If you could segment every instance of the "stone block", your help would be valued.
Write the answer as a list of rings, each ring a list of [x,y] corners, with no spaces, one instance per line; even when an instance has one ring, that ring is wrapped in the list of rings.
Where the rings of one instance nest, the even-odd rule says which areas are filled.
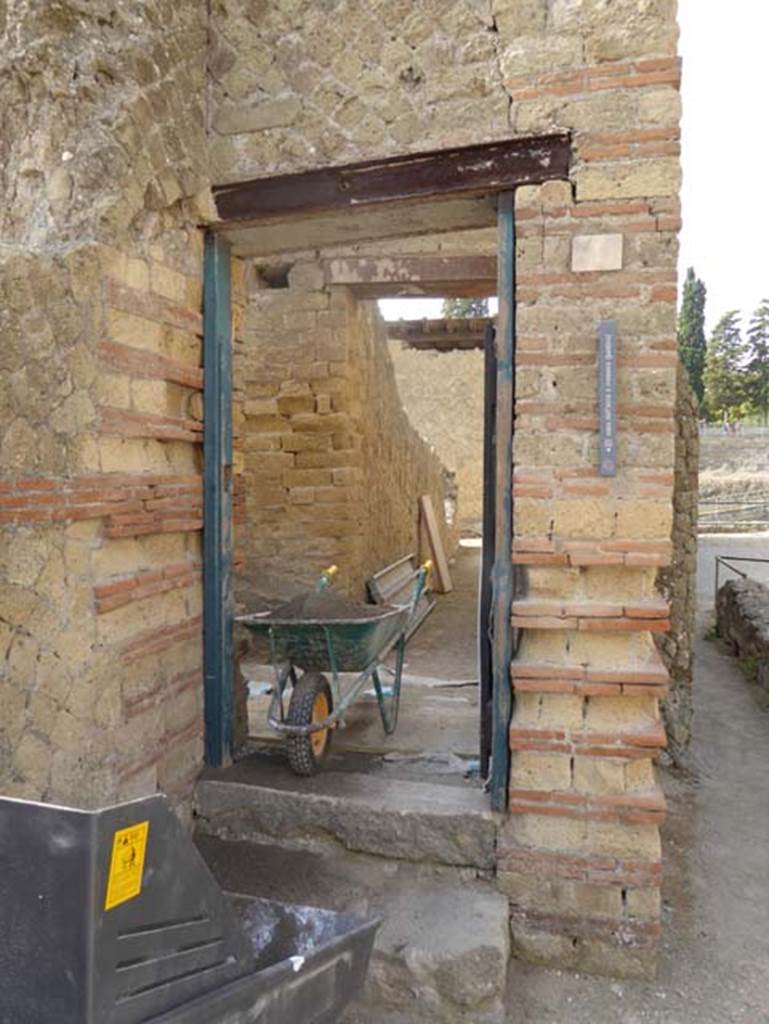
[[[244,103],[221,108],[214,117],[214,128],[219,134],[230,135],[262,131],[266,129],[289,126],[294,123],[299,114],[302,104],[298,96],[288,96],[283,98],[272,99],[254,106]]]
[[[574,783],[575,789],[582,793],[601,795],[619,795],[625,791],[624,761],[616,759],[577,756],[574,760]]]
[[[311,291],[319,291],[323,289],[325,282],[324,272],[320,264],[316,262],[296,262],[289,271],[288,278],[290,288]]]
[[[629,915],[636,918],[647,920],[658,921],[661,913],[661,894],[659,888],[648,888],[646,889],[628,889],[626,897],[626,908]]]
[[[586,726],[588,730],[599,732],[615,731],[619,732],[655,723],[659,717],[657,700],[653,697],[638,697],[618,696],[608,697],[592,696],[587,699],[586,714]]]
[[[512,788],[539,790],[568,790],[571,785],[571,770],[570,757],[566,755],[555,755],[526,751],[514,751],[512,754],[510,783]]]
[[[681,183],[681,168],[678,158],[660,158],[625,162],[588,164],[578,169],[576,175],[577,197],[579,201],[606,199],[621,199],[679,195]]]

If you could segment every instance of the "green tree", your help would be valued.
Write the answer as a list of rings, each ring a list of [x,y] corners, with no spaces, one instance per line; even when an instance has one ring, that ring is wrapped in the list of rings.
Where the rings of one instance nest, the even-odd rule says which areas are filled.
[[[678,346],[681,359],[686,367],[691,385],[701,406],[704,398],[704,376],[706,357],[705,315],[706,289],[704,282],[696,276],[694,269],[690,267],[687,272],[683,288],[682,300],[678,323]]]
[[[442,313],[443,317],[448,318],[461,318],[486,317],[489,315],[488,306],[488,299],[484,298],[451,298],[443,300]]]
[[[723,416],[734,417],[747,397],[746,386],[745,345],[742,338],[738,311],[730,311],[719,320],[707,345],[704,378],[705,405],[711,420]]]
[[[754,313],[747,330],[747,391],[751,404],[761,417],[765,426],[769,420],[769,300],[765,299]]]

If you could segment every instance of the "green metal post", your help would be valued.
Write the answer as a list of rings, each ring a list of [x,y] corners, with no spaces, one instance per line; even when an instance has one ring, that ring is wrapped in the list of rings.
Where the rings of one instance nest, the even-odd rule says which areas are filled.
[[[512,555],[513,511],[513,448],[515,381],[515,338],[516,316],[515,293],[515,205],[513,192],[504,192],[498,196],[498,313],[495,340],[497,365],[495,523],[495,559],[492,576],[493,585],[492,706],[492,751],[489,784],[492,809],[502,811],[506,809],[510,761],[509,730],[512,713],[512,689],[510,666],[513,654],[512,631],[513,572]]]
[[[231,755],[233,719],[233,628],[232,567],[232,368],[230,250],[228,242],[210,232],[205,238],[204,267],[204,489],[203,578],[205,755],[207,765],[218,766],[227,763]]]

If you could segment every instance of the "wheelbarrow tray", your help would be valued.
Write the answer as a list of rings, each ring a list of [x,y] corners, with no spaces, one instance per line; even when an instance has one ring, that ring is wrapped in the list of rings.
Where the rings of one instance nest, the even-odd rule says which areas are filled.
[[[382,615],[357,619],[333,620],[282,620],[258,615],[241,617],[238,621],[254,633],[271,638],[274,662],[290,662],[306,671],[361,672],[383,657],[404,631],[411,611],[406,606],[382,609]]]

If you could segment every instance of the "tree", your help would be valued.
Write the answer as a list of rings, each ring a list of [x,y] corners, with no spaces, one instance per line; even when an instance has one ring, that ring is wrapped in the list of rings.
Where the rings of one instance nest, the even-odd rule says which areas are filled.
[[[704,385],[705,405],[712,420],[724,416],[732,418],[739,412],[739,408],[747,398],[745,356],[745,345],[742,338],[738,311],[730,311],[721,318],[715,328],[707,347],[704,375]]]
[[[765,427],[769,419],[769,300],[765,299],[754,313],[747,330],[747,364],[748,376],[746,384],[749,398],[753,407],[761,416]]]
[[[451,298],[443,300],[442,313],[443,317],[448,318],[461,318],[486,317],[489,315],[488,308],[488,300],[485,298]]]
[[[690,267],[687,271],[683,292],[678,324],[678,343],[680,356],[688,372],[689,380],[700,404],[704,403],[704,375],[706,356],[705,316],[706,288],[703,281],[696,277],[694,269]]]

